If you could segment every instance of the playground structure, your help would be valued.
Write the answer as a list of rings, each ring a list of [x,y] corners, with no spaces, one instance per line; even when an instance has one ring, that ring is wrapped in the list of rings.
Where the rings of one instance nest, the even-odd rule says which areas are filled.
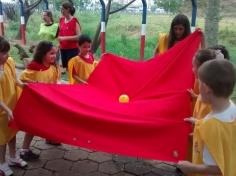
[[[144,52],[145,46],[146,32],[147,12],[147,5],[146,0],[142,0],[143,7],[142,14],[142,20],[140,38],[140,61],[144,60]],[[101,53],[105,53],[106,51],[106,8],[104,0],[99,0],[102,8],[101,9],[101,28],[100,33],[101,41],[100,45],[101,49]],[[21,41],[22,45],[26,45],[26,30],[25,19],[24,8],[24,4],[23,0],[18,0],[20,8],[20,25],[21,37]],[[192,6],[192,11],[191,26],[192,32],[195,28],[196,24],[197,4],[196,0],[191,0]],[[4,37],[4,28],[3,9],[3,5],[1,1],[1,0],[0,1],[0,35]],[[45,9],[49,9],[49,5],[48,0],[43,0],[43,1],[45,5]]]
[[[20,8],[20,25],[21,39],[21,43],[22,45],[26,45],[26,33],[25,16],[24,4],[23,0],[18,0],[18,3],[20,7],[19,10]],[[0,36],[4,36],[4,26],[3,9],[3,4],[1,0],[0,1]],[[45,4],[45,9],[49,9],[48,0],[43,0],[43,1]]]
[[[142,14],[142,23],[141,28],[140,45],[140,60],[143,61],[144,59],[145,40],[146,36],[146,30],[147,12],[147,5],[146,0],[142,0],[143,7]],[[100,3],[102,7],[101,16],[101,47],[101,52],[104,53],[106,52],[105,41],[106,41],[105,36],[105,22],[106,24],[105,17],[105,4],[103,0],[100,0]],[[196,24],[197,5],[197,4],[196,0],[191,0],[192,4],[192,13],[191,26],[191,30],[194,31]]]

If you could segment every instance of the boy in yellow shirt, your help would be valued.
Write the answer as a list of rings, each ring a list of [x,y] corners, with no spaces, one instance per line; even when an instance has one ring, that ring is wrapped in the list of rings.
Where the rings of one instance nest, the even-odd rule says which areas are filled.
[[[234,176],[236,175],[236,140],[234,139],[236,135],[236,106],[229,98],[233,91],[236,79],[236,74],[234,66],[228,61],[224,59],[215,59],[206,62],[200,66],[198,72],[200,96],[202,102],[208,103],[211,105],[212,111],[205,116],[204,119],[198,120],[194,118],[189,118],[188,121],[195,124],[194,135],[193,134],[194,141],[193,162],[181,161],[178,164],[181,170],[186,174],[195,173],[193,174],[211,175]]]
[[[90,52],[91,48],[91,39],[86,35],[81,35],[79,38],[78,45],[79,43],[79,54],[71,59],[70,60],[68,64],[68,69],[69,83],[72,84],[82,83],[86,83],[88,78],[95,68],[97,64],[97,63],[94,59],[93,54]]]

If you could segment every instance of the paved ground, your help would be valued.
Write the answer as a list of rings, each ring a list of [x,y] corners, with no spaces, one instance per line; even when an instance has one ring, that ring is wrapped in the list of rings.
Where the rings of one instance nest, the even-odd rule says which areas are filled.
[[[39,137],[35,137],[32,143],[32,150],[35,152],[40,154],[39,160],[33,162],[29,162],[27,169],[20,169],[14,168],[14,176],[112,176],[177,176],[179,175],[175,173],[175,169],[174,167],[158,161],[143,160],[139,158],[133,158],[94,151],[86,149],[63,144],[60,146],[54,146],[45,144],[45,140]],[[17,136],[17,146],[19,149],[23,140],[24,132],[19,132]],[[19,74],[21,70],[17,70],[17,74]]]
[[[111,176],[109,175],[116,176],[178,176],[174,171],[175,168],[158,161],[144,160],[136,158],[132,158],[100,152],[90,150],[67,145],[63,144],[60,146],[54,146],[45,144],[45,140],[39,137],[35,137],[33,141],[32,146],[33,151],[40,154],[39,160],[33,162],[29,162],[27,169],[20,169],[14,168],[14,176]],[[17,136],[17,147],[20,147],[23,140],[24,132],[19,132]]]

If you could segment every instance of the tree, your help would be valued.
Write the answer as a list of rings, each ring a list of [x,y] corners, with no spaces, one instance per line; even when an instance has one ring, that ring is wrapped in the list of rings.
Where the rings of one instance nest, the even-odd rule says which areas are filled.
[[[81,9],[86,9],[86,8],[91,2],[88,0],[79,0],[78,2],[77,0],[78,7]]]
[[[218,42],[218,32],[219,28],[220,14],[220,0],[208,0],[208,4],[206,13],[205,22],[205,32],[206,42],[208,46],[212,46],[217,44]]]
[[[128,3],[119,8],[112,10],[111,8],[112,4],[112,0],[108,0],[107,4],[106,5],[106,10],[105,19],[106,25],[107,25],[109,18],[109,16],[120,11],[125,9],[126,8],[134,2],[137,0],[132,0]],[[96,32],[93,39],[92,46],[92,52],[96,52],[96,51],[98,48],[100,44],[100,37],[101,23],[99,23],[97,27]]]
[[[12,20],[16,20],[17,19],[17,15],[16,10],[17,8],[15,4],[9,3],[3,3],[3,9],[5,16],[6,14],[7,19]]]
[[[181,6],[183,2],[183,0],[154,0],[154,4],[159,8],[163,8],[166,12],[172,13],[176,13],[179,12]]]

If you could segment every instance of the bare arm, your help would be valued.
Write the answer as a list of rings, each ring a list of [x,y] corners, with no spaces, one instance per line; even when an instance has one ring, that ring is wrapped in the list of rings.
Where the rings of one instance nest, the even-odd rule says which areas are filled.
[[[76,23],[76,35],[70,36],[59,36],[58,39],[60,41],[66,41],[64,40],[69,41],[77,41],[79,37],[80,33],[80,28],[79,23]]]
[[[24,88],[27,84],[26,83],[21,81],[22,80],[17,79],[16,81],[16,85],[22,88]]]
[[[180,161],[178,164],[178,165],[182,172],[186,174],[195,173],[201,174],[218,175],[222,175],[222,174],[219,167],[217,166],[212,166],[201,164],[194,164],[188,161]]]
[[[77,75],[73,75],[73,78],[78,82],[80,82],[84,84],[89,84],[87,82],[82,79],[78,76]]]
[[[0,108],[4,110],[2,111],[5,111],[7,114],[9,120],[11,120],[13,117],[12,110],[6,106],[6,104],[4,102],[0,101]]]

